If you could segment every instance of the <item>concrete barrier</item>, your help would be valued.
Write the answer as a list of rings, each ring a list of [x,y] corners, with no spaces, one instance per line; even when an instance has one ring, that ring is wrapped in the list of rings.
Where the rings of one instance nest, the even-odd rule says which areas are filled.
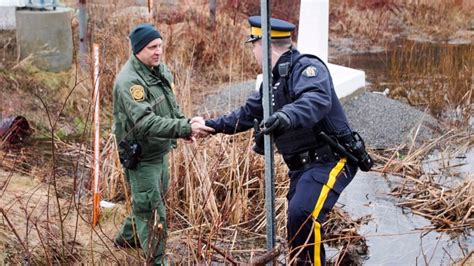
[[[23,7],[26,5],[25,0],[0,0],[0,30],[14,30],[16,27],[15,13],[16,7]]]
[[[16,10],[16,31],[17,43],[20,59],[32,56],[34,65],[43,70],[57,72],[69,69],[72,65],[73,47],[71,23],[72,9],[68,8],[59,7],[54,10],[41,11],[23,10]]]
[[[0,30],[11,30],[15,29],[16,22],[15,21],[15,7],[1,7],[0,5]]]

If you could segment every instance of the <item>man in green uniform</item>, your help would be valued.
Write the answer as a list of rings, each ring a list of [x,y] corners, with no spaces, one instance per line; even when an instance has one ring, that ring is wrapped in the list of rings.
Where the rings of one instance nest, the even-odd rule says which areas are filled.
[[[214,129],[204,126],[202,118],[187,119],[180,110],[173,92],[174,83],[172,74],[164,64],[160,62],[163,50],[161,34],[150,24],[141,24],[132,30],[129,36],[133,53],[116,78],[113,91],[113,112],[114,126],[113,130],[120,147],[121,160],[131,189],[132,199],[132,213],[124,222],[119,233],[114,240],[115,246],[136,246],[141,245],[146,255],[147,263],[162,265],[167,231],[164,197],[168,187],[168,154],[171,149],[176,147],[176,138],[182,138],[188,141],[193,141],[198,135],[206,135]],[[139,243],[135,242],[138,235]]]

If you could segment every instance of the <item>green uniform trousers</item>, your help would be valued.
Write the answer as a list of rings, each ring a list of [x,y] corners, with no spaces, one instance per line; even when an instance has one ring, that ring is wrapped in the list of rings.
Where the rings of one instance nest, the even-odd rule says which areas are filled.
[[[125,169],[125,174],[130,186],[132,199],[132,214],[126,218],[116,239],[121,237],[123,241],[130,243],[134,242],[137,235],[140,244],[143,249],[148,263],[158,265],[162,265],[166,242],[167,230],[166,218],[165,197],[168,187],[168,156],[151,162],[140,162],[136,170]]]

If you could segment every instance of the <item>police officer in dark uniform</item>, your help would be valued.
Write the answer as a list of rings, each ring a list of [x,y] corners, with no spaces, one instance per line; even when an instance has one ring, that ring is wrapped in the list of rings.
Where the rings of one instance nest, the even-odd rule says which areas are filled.
[[[249,97],[244,105],[229,114],[206,121],[206,125],[215,129],[215,133],[233,134],[247,130],[254,126],[254,119],[257,119],[264,134],[273,134],[278,150],[282,155],[289,169],[290,185],[288,196],[288,241],[290,248],[290,263],[321,265],[325,265],[325,251],[321,242],[323,231],[322,225],[327,215],[333,207],[344,188],[350,183],[357,171],[357,163],[349,160],[343,153],[339,152],[320,136],[321,132],[339,144],[349,142],[353,139],[353,133],[349,126],[346,116],[335,92],[331,76],[325,64],[315,56],[303,55],[291,45],[291,33],[296,26],[286,21],[271,18],[273,110],[276,112],[263,121],[262,89]],[[252,44],[255,57],[260,64],[262,60],[262,33],[260,16],[253,16],[248,19],[251,27],[251,35],[247,42]]]

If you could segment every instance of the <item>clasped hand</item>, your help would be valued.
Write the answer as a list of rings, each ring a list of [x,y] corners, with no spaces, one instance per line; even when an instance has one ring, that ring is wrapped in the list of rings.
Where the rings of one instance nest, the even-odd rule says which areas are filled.
[[[205,121],[203,117],[194,117],[192,118],[191,118],[189,123],[191,124],[191,134],[189,138],[185,139],[185,142],[190,143],[191,143],[195,142],[197,138],[202,138],[207,136],[215,131],[214,129],[205,125]]]

